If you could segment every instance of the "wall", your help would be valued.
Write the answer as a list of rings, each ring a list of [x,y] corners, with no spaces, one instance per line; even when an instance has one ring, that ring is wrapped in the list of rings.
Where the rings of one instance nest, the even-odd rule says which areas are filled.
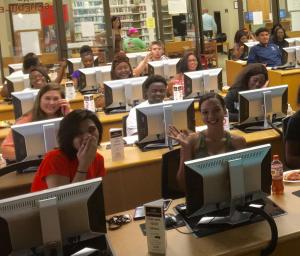
[[[234,7],[233,0],[225,0],[219,1],[213,0],[215,1],[209,0],[202,0],[202,8],[206,8],[209,10],[209,14],[213,14],[214,11],[219,11],[221,14],[221,18],[222,32],[227,34],[227,39],[230,45],[230,49],[232,46],[233,48],[234,36],[236,32],[239,28],[238,19],[238,9],[234,9]],[[228,12],[224,12],[227,8]]]

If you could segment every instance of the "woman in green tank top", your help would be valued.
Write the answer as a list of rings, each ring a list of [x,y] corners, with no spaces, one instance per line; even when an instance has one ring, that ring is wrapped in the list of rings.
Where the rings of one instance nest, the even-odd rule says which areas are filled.
[[[184,192],[185,190],[184,162],[189,160],[218,154],[240,149],[246,147],[246,142],[244,138],[230,133],[224,130],[223,123],[226,110],[224,99],[219,95],[215,93],[207,93],[201,97],[199,107],[204,124],[207,125],[207,129],[203,131],[199,132],[180,131],[173,126],[169,126],[169,136],[179,142],[181,146],[180,159],[180,163],[177,175],[177,180],[180,187]]]

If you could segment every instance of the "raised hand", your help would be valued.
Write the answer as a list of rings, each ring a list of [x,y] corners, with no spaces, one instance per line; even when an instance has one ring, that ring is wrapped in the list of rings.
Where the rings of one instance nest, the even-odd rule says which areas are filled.
[[[194,132],[190,132],[185,130],[184,131],[180,131],[174,126],[169,126],[168,132],[168,136],[173,139],[179,142],[179,143],[183,148],[187,148],[192,149],[192,148],[195,144],[198,138],[198,134]]]
[[[69,102],[65,99],[60,99],[58,102],[59,105],[61,109],[61,111],[63,114],[63,116],[65,116],[71,112],[71,110]]]

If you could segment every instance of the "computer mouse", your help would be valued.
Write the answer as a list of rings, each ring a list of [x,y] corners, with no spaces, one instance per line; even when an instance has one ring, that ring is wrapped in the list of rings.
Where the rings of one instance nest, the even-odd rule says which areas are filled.
[[[177,222],[177,220],[175,216],[171,214],[165,214],[165,227],[168,229],[176,226]]]

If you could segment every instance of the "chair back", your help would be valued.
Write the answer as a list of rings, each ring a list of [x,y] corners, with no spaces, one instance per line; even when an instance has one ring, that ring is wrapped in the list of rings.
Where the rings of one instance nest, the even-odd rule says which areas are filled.
[[[185,194],[179,189],[176,177],[180,162],[180,148],[168,152],[162,155],[162,178],[161,180],[162,198],[168,199],[167,198],[175,199],[180,198],[185,196]]]

